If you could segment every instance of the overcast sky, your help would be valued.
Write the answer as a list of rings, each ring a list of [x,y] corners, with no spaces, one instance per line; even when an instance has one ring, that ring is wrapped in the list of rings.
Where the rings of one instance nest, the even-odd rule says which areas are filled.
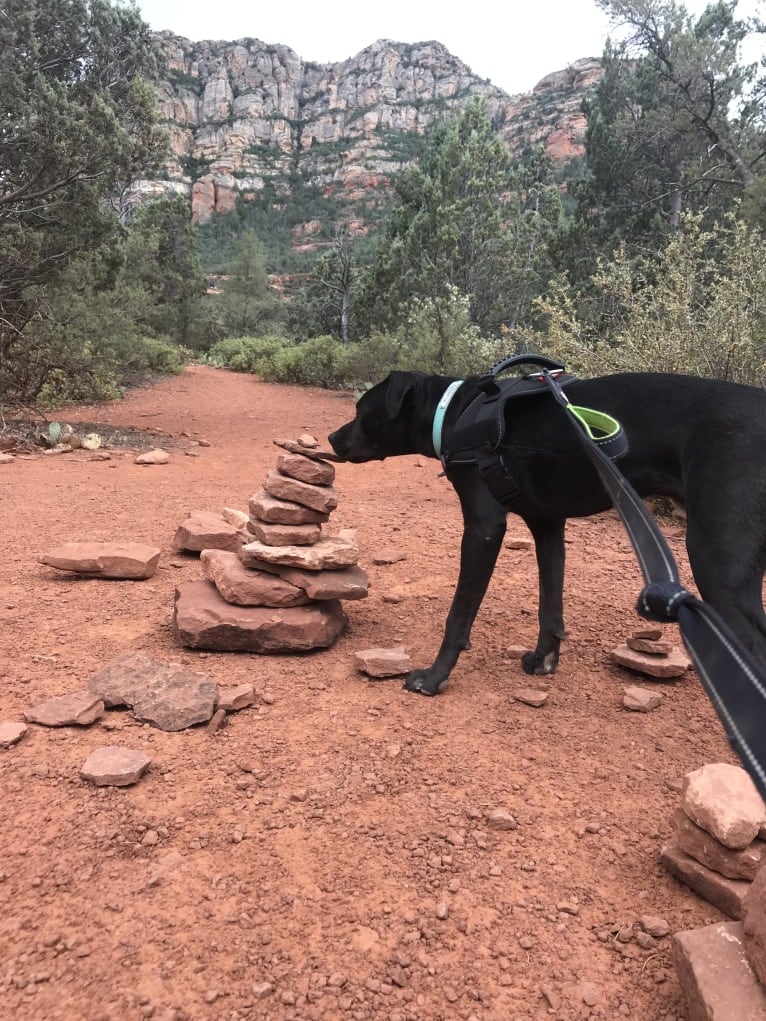
[[[232,40],[251,36],[269,44],[286,44],[305,61],[332,63],[346,60],[382,37],[407,44],[436,39],[471,68],[472,72],[512,94],[530,91],[541,78],[583,57],[599,57],[610,31],[607,18],[593,0],[448,0],[384,0],[380,2],[340,0],[272,0],[266,3],[249,0],[226,0],[220,6],[210,0],[135,0],[145,20],[156,30],[168,29],[194,41],[206,39]],[[764,0],[741,0],[737,11],[743,14],[764,7]],[[687,0],[686,9],[697,13],[706,7],[706,0]]]

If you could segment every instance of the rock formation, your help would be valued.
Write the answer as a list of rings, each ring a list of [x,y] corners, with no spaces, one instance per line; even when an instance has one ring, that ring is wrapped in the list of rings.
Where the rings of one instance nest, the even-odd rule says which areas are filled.
[[[766,806],[745,769],[725,763],[714,763],[691,772],[684,779],[681,808],[673,819],[674,835],[662,850],[661,861],[668,871],[735,921],[714,924],[676,934],[673,941],[673,954],[679,979],[686,997],[690,1019],[766,1018],[766,913],[763,908],[766,879]]]
[[[290,196],[290,177],[343,200],[347,208],[343,220],[362,224],[376,206],[390,202],[390,178],[412,159],[417,139],[445,117],[455,114],[475,95],[485,99],[488,114],[515,154],[541,144],[559,164],[583,152],[585,119],[580,107],[585,93],[602,75],[601,63],[595,58],[582,59],[564,70],[546,76],[530,94],[512,97],[477,75],[436,41],[411,45],[381,39],[341,64],[320,64],[304,60],[289,48],[252,39],[194,42],[165,31],[158,36],[168,57],[168,73],[157,91],[160,115],[170,131],[171,152],[159,179],[136,181],[128,202],[145,201],[169,194],[182,194],[191,200],[194,220],[203,223],[214,213],[231,211],[239,197],[279,202]],[[309,219],[295,227],[294,245],[314,245],[321,235],[321,222]]]
[[[305,446],[301,452],[282,453],[251,500],[244,530],[227,522],[241,520],[239,513],[229,508],[216,529],[213,515],[206,515],[209,546],[200,548],[199,534],[184,524],[177,533],[176,544],[191,550],[198,549],[205,579],[180,586],[176,592],[174,622],[180,641],[188,647],[220,651],[245,651],[261,653],[300,651],[329,647],[345,629],[347,622],[340,600],[365,598],[369,587],[365,572],[357,564],[359,547],[349,531],[328,537],[322,530],[338,501],[333,486],[335,467]],[[236,534],[237,551],[231,549],[231,532]],[[198,512],[189,519],[198,521],[205,513]]]

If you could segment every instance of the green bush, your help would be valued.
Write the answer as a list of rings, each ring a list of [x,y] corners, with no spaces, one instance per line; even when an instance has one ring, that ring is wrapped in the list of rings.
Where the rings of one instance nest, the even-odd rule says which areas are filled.
[[[707,231],[702,230],[699,217],[688,217],[656,260],[631,261],[622,247],[600,265],[591,282],[601,301],[597,317],[584,318],[577,294],[572,292],[563,278],[554,283],[545,299],[537,302],[548,318],[547,332],[534,338],[541,349],[563,360],[571,370],[588,376],[617,371],[652,371],[677,372],[766,386],[766,236],[731,216]]]
[[[282,349],[275,361],[275,373],[272,379],[277,382],[333,388],[348,386],[353,381],[349,379],[347,347],[331,336],[321,336]]]
[[[136,371],[154,375],[170,375],[180,373],[191,358],[191,352],[168,339],[162,338],[142,337],[134,349],[131,358],[130,368]]]
[[[268,336],[266,337],[250,337],[228,338],[219,341],[212,346],[205,357],[209,364],[230,369],[234,371],[252,373],[260,376],[265,379],[274,379],[277,355],[285,348],[293,343],[283,337]]]

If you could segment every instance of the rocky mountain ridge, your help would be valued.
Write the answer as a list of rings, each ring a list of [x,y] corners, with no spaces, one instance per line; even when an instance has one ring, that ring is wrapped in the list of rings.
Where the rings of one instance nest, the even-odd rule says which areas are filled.
[[[345,222],[357,221],[360,230],[376,208],[389,201],[392,176],[413,159],[422,137],[440,120],[457,112],[474,96],[483,96],[490,117],[515,154],[542,143],[557,164],[581,154],[586,119],[580,110],[583,94],[601,78],[600,61],[589,57],[542,79],[530,94],[512,97],[477,75],[435,40],[411,45],[382,39],[342,63],[322,64],[305,61],[287,46],[267,44],[257,39],[194,42],[165,31],[158,35],[167,54],[168,71],[157,92],[160,113],[169,130],[172,148],[159,178],[134,183],[130,201],[140,202],[171,192],[189,197],[195,222],[205,223],[214,212],[228,212],[240,198],[285,203],[300,185],[331,201]],[[309,221],[302,230],[308,238],[322,229]]]

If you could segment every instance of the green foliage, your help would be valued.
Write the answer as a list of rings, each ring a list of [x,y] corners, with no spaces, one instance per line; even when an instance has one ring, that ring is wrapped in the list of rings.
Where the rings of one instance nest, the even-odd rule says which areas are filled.
[[[132,219],[122,248],[123,266],[121,273],[121,282],[143,292],[143,299],[136,309],[136,320],[142,328],[156,336],[164,335],[181,344],[199,347],[205,341],[198,328],[201,299],[205,292],[206,284],[197,252],[195,235],[190,221],[188,204],[181,198],[177,196],[161,199],[139,208]]]
[[[393,329],[405,321],[414,302],[428,299],[435,303],[448,301],[453,288],[470,299],[470,320],[486,335],[496,335],[528,314],[532,298],[543,288],[549,274],[547,243],[560,224],[561,204],[548,161],[540,152],[526,168],[512,168],[508,147],[494,131],[481,100],[471,101],[457,119],[436,128],[420,164],[406,169],[395,183],[400,203],[394,211],[378,247],[374,266],[364,275],[356,308],[357,329],[363,334],[373,328]]]
[[[0,400],[33,400],[54,377],[99,381],[100,373],[80,373],[96,347],[102,350],[109,345],[84,336],[82,361],[73,337],[63,338],[61,326],[70,312],[52,305],[53,297],[65,298],[59,282],[83,252],[103,251],[117,242],[120,226],[107,201],[119,185],[156,170],[166,142],[156,124],[154,82],[158,73],[158,57],[148,29],[133,7],[115,7],[105,0],[6,0],[0,15],[0,211]],[[62,364],[71,355],[72,365]]]
[[[362,342],[342,343],[337,337],[319,336],[303,342],[296,342],[280,337],[235,338],[219,341],[209,351],[207,359],[211,364],[256,374],[262,378],[275,382],[327,387],[364,388],[395,369],[435,372],[464,376],[483,372],[505,353],[504,340],[482,338],[476,327],[469,323],[468,299],[453,292],[448,303],[437,306],[427,300],[414,307],[406,323],[392,333],[375,332]]]
[[[141,376],[162,376],[179,374],[192,357],[192,352],[167,339],[152,337],[141,337],[138,343],[134,345],[128,365],[123,368],[123,377],[127,368],[131,374],[137,374]]]
[[[723,224],[704,231],[699,215],[682,219],[682,228],[673,236],[658,259],[630,260],[623,244],[610,259],[601,262],[590,284],[602,296],[599,320],[584,319],[578,309],[578,294],[561,278],[538,304],[549,320],[545,333],[534,338],[542,350],[561,358],[572,370],[589,375],[622,370],[669,371],[689,373],[766,386],[766,237],[729,214]]]
[[[261,335],[266,333],[277,332],[284,317],[284,309],[282,299],[270,290],[264,248],[255,231],[247,230],[241,235],[230,269],[230,274],[224,284],[223,294],[218,300],[221,326],[225,335],[237,337],[253,333]]]
[[[283,349],[290,346],[291,342],[282,336],[267,336],[263,337],[244,337],[223,339],[212,345],[205,359],[214,366],[228,368],[234,371],[252,373],[268,380],[275,379],[277,357]]]
[[[599,4],[627,34],[620,45],[609,44],[604,55],[605,72],[591,101],[587,103],[587,176],[573,187],[578,209],[559,263],[579,280],[593,274],[597,258],[624,240],[632,254],[659,250],[679,226],[682,212],[703,212],[708,227],[741,200],[758,223],[766,224],[762,178],[766,164],[766,131],[762,102],[765,80],[758,77],[758,67],[740,63],[740,45],[750,32],[749,24],[735,17],[736,1],[712,2],[696,21],[677,0],[599,0]]]
[[[339,231],[331,248],[320,256],[306,284],[290,302],[288,313],[288,325],[293,335],[302,340],[323,334],[330,334],[345,343],[349,340],[352,293],[357,275],[355,256],[357,245],[346,224]]]

